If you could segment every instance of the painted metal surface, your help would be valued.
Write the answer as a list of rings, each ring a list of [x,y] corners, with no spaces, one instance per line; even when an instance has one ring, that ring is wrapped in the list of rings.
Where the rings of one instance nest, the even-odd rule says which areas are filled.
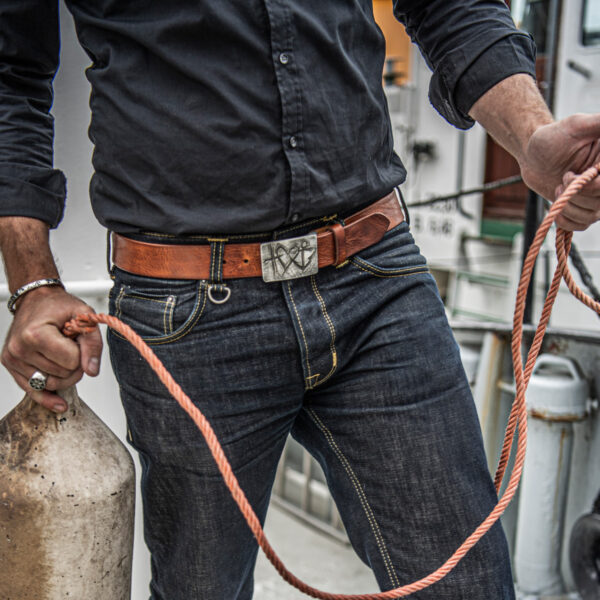
[[[5,600],[32,600],[97,599],[130,600],[135,492],[135,479],[132,459],[124,446],[94,413],[81,401],[73,387],[61,394],[67,401],[70,409],[62,415],[55,415],[26,397],[0,421],[0,577],[0,599]]]
[[[539,419],[556,422],[569,422],[581,420],[587,416],[588,384],[573,361],[565,357],[548,354],[543,354],[538,359],[531,377],[529,390],[527,396],[527,405],[530,415]]]
[[[585,417],[588,395],[587,382],[582,378],[572,361],[564,357],[542,355],[536,364],[526,396],[529,409],[535,408],[538,415],[549,415],[549,418],[533,418],[529,419],[528,448],[524,469],[519,503],[514,565],[518,589],[525,593],[539,595],[557,594],[566,591],[560,569],[561,550],[573,441],[572,416]]]

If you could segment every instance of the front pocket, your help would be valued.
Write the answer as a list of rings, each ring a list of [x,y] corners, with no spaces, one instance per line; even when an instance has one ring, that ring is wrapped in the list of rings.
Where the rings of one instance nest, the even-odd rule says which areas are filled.
[[[406,276],[416,274],[429,272],[429,268],[425,265],[408,266],[396,268],[383,268],[370,263],[357,256],[350,258],[351,264],[360,270],[379,277],[389,278]]]
[[[158,290],[147,291],[126,285],[122,285],[111,294],[111,313],[131,327],[149,345],[166,344],[177,340],[184,336],[194,327],[201,317],[205,309],[207,300],[207,285],[205,281],[200,282],[176,293],[162,293]],[[118,337],[122,337],[118,333],[114,332]]]
[[[380,277],[400,277],[415,274],[429,272],[426,262],[414,241],[407,224],[404,222],[386,233],[379,242],[350,257],[349,261],[352,266],[364,272]]]

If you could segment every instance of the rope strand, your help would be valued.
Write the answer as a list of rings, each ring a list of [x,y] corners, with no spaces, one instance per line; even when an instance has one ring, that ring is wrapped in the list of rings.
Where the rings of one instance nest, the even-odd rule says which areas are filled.
[[[390,591],[368,594],[338,594],[322,591],[303,582],[287,569],[268,541],[257,516],[248,501],[209,422],[176,382],[155,354],[131,328],[115,317],[103,314],[87,314],[78,316],[65,325],[63,332],[71,337],[90,332],[100,323],[104,323],[127,339],[149,364],[174,398],[193,420],[202,434],[227,486],[262,550],[278,572],[287,582],[309,596],[323,600],[389,600],[406,596],[430,586],[445,577],[498,520],[515,494],[523,469],[527,440],[527,414],[525,400],[525,392],[539,353],[552,308],[557,295],[561,279],[564,279],[571,293],[588,307],[600,314],[600,304],[585,294],[576,284],[568,268],[567,259],[573,234],[558,228],[556,238],[557,266],[532,344],[528,352],[524,369],[522,353],[523,326],[526,292],[532,276],[533,266],[548,231],[568,201],[599,174],[600,163],[575,179],[554,203],[540,226],[524,262],[516,299],[513,323],[512,356],[517,391],[510,415],[495,480],[496,490],[500,490],[515,437],[517,437],[515,462],[505,490],[495,507],[485,519],[438,569],[421,579]]]

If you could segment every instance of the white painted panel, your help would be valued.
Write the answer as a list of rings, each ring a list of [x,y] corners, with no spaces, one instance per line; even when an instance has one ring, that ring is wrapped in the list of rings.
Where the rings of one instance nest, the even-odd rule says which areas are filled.
[[[55,117],[55,166],[63,170],[67,176],[68,192],[66,217],[60,227],[51,234],[51,242],[64,281],[109,280],[106,269],[105,230],[97,223],[90,206],[88,188],[92,172],[91,159],[92,146],[87,136],[90,117],[89,104],[89,86],[83,71],[91,62],[77,43],[71,16],[61,3],[61,22],[62,36],[61,67],[55,81],[55,100],[53,110]],[[126,428],[116,382],[110,368],[108,354],[105,347],[102,372],[97,379],[85,378],[78,387],[80,395],[110,428],[124,441]],[[137,503],[132,600],[147,600],[150,576],[149,555],[142,538],[141,505],[138,493]],[[22,393],[4,369],[0,367],[0,385],[3,392],[0,402],[0,415],[4,415],[21,399]],[[98,311],[106,312],[107,303],[105,294],[99,298],[81,296]],[[11,321],[8,311],[0,308],[0,331],[3,339]],[[139,478],[140,468],[136,458],[136,470]],[[85,285],[79,284],[79,290],[84,292]],[[5,281],[2,273],[0,280]]]

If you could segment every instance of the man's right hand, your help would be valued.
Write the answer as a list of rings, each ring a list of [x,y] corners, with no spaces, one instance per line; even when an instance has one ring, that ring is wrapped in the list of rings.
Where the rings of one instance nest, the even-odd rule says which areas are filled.
[[[53,392],[72,386],[80,380],[84,373],[95,377],[99,371],[102,348],[102,338],[98,329],[73,340],[64,336],[61,330],[65,323],[78,314],[94,312],[92,308],[60,287],[42,287],[27,293],[17,302],[14,321],[7,335],[1,356],[1,361],[21,388],[27,392],[38,402],[54,412],[63,412],[67,407],[65,401]],[[29,379],[36,370],[48,375],[45,391],[37,392],[32,390],[28,383]]]
[[[75,341],[62,335],[62,328],[67,321],[79,314],[94,312],[92,308],[60,287],[41,287],[30,291],[17,300],[14,321],[8,332],[0,359],[21,388],[30,394],[35,401],[56,412],[64,412],[67,407],[65,401],[53,392],[69,387],[79,381],[84,373],[93,376],[98,375],[102,346],[102,340],[99,330],[79,336]],[[24,217],[0,217],[0,247],[3,257],[9,290],[13,292],[28,283],[45,278],[58,278],[58,272],[50,249],[48,227],[45,223],[37,219]],[[29,380],[36,370],[49,375],[44,392],[35,392],[29,385]]]

